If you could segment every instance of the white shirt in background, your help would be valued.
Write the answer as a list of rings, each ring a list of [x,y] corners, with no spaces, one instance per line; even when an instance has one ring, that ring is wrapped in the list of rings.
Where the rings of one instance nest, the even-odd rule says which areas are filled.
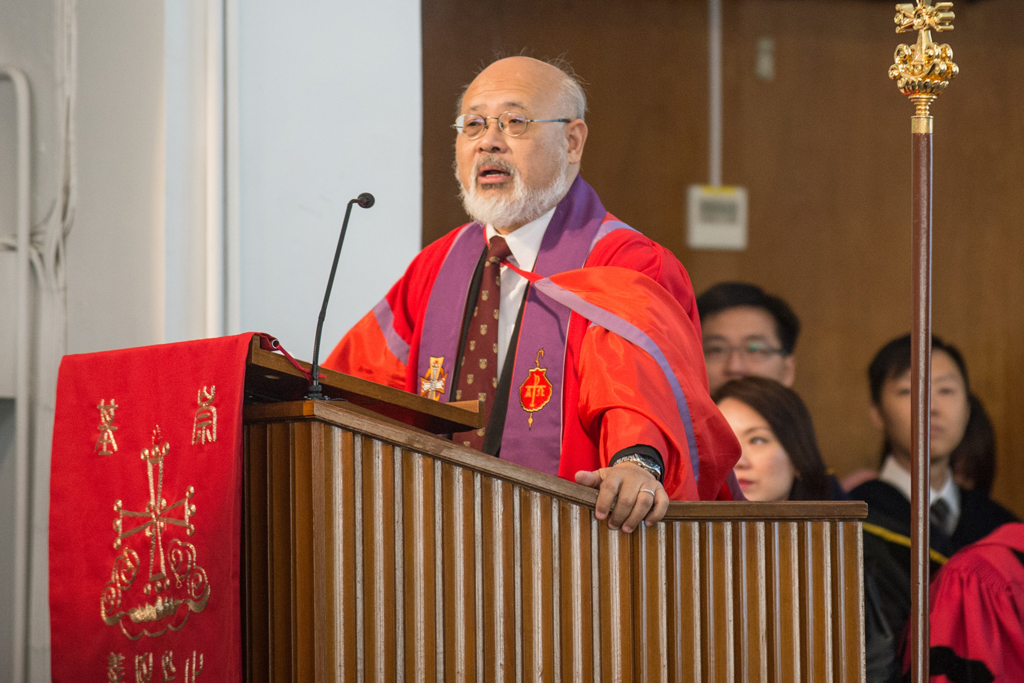
[[[948,472],[944,486],[938,490],[931,488],[929,506],[937,500],[944,500],[949,507],[947,534],[951,534],[957,527],[961,510],[959,489],[953,480],[952,472]],[[891,455],[886,458],[878,479],[895,487],[910,501],[912,485],[910,471],[905,468]]]

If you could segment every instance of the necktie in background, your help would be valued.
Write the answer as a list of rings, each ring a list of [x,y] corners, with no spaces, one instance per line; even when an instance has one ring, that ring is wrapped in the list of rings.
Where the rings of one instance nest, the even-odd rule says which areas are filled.
[[[948,527],[950,519],[951,509],[948,503],[944,500],[940,498],[933,502],[930,507],[930,520],[932,525],[940,529],[948,535],[951,531]]]
[[[501,296],[500,264],[512,254],[503,237],[494,236],[489,243],[478,296],[473,309],[467,313],[472,317],[463,345],[456,400],[484,400],[484,425],[488,422],[498,383],[498,330]],[[453,434],[453,441],[482,451],[485,429]]]

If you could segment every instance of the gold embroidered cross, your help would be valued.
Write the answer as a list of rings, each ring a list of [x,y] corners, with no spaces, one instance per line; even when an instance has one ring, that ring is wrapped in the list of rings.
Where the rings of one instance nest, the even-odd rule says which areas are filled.
[[[142,450],[141,459],[146,461],[149,486],[149,501],[143,511],[124,511],[121,499],[114,502],[114,509],[118,516],[113,525],[118,536],[114,542],[114,549],[120,549],[123,540],[143,530],[150,539],[150,578],[143,591],[148,595],[153,591],[159,593],[170,587],[170,580],[166,575],[165,551],[163,541],[164,527],[169,524],[184,527],[190,537],[196,530],[190,519],[196,512],[196,506],[189,502],[194,494],[194,487],[188,486],[184,497],[169,505],[163,497],[162,484],[164,469],[164,460],[170,448],[170,444],[162,439],[158,425],[153,434],[153,447]],[[126,531],[122,528],[125,517],[145,519],[141,524]],[[169,513],[179,507],[183,508],[183,518],[170,517]],[[154,480],[154,464],[157,476]]]

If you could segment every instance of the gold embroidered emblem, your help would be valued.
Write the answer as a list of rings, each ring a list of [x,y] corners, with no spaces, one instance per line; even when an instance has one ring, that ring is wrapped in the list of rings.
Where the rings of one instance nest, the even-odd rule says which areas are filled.
[[[476,344],[475,340],[471,340],[469,343],[469,350],[471,351],[475,350],[475,346]]]
[[[97,407],[100,412],[101,424],[96,428],[100,431],[100,435],[97,440],[94,447],[94,452],[100,455],[111,455],[117,451],[117,444],[113,432],[119,429],[113,423],[116,409],[119,407],[112,398],[108,405],[102,398],[100,403]]]
[[[183,628],[191,612],[203,612],[209,600],[210,589],[205,570],[196,563],[197,555],[195,546],[175,537],[165,548],[164,535],[168,526],[181,526],[189,537],[196,531],[191,519],[196,513],[196,506],[190,502],[195,493],[193,486],[188,486],[183,497],[168,505],[164,497],[163,485],[164,463],[171,446],[161,438],[159,426],[154,430],[152,447],[142,450],[140,458],[146,462],[149,486],[149,499],[143,511],[126,511],[121,500],[115,500],[114,507],[117,517],[113,524],[116,535],[113,547],[123,551],[115,559],[110,578],[101,595],[101,619],[108,625],[118,624],[125,635],[132,641],[144,635],[154,637]],[[149,542],[149,572],[147,581],[136,581],[140,568],[139,554],[123,542],[141,532]],[[132,528],[124,529],[125,518],[140,518],[144,521]],[[171,516],[177,508],[181,508],[181,517]],[[136,588],[141,583],[141,596]]]
[[[487,332],[487,328],[488,329],[486,324],[482,324],[481,326],[480,324],[480,333],[482,336],[486,336]]]
[[[479,360],[479,365],[480,369],[486,369],[487,365],[487,360],[482,358],[480,359]]]
[[[528,376],[519,389],[522,408],[529,413],[528,428],[532,430],[533,413],[538,411],[548,404],[552,396],[553,388],[551,383],[546,377],[546,368],[541,368],[539,364],[540,360],[544,355],[544,349],[539,349],[535,362],[536,368],[528,370]]]
[[[428,398],[432,400],[439,400],[445,391],[445,387],[447,376],[447,372],[443,369],[444,357],[429,357],[429,363],[430,363],[425,375],[420,378],[421,391],[420,395]]]
[[[211,443],[215,443],[217,439],[217,411],[213,404],[216,390],[215,386],[211,386],[209,390],[204,385],[198,392],[198,407],[195,413],[192,440],[192,445]]]
[[[485,290],[481,292],[481,300],[486,301],[488,300],[489,296],[489,290]]]

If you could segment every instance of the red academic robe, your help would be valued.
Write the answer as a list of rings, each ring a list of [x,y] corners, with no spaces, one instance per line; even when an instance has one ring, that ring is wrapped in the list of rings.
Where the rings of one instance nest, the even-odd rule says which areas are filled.
[[[663,483],[671,499],[684,500],[734,498],[726,481],[739,454],[739,444],[709,395],[700,337],[700,323],[691,283],[681,263],[666,249],[608,215],[602,217],[604,227],[622,226],[598,234],[582,269],[544,279],[549,289],[569,292],[643,332],[643,336],[655,340],[663,363],[635,344],[603,326],[600,312],[586,318],[572,307],[565,346],[561,411],[561,447],[556,474],[571,481],[577,471],[604,468],[618,451],[639,444],[651,445],[661,453],[666,467]],[[467,226],[463,226],[423,249],[379,305],[345,335],[323,366],[419,394],[426,371],[419,359],[427,305],[445,259]],[[519,387],[513,384],[509,403],[519,405]],[[479,249],[484,247],[481,228]]]
[[[1024,523],[1005,524],[985,538],[955,553],[935,577],[930,588],[930,675],[932,681],[946,683],[997,681],[1010,683],[1024,680]]]

